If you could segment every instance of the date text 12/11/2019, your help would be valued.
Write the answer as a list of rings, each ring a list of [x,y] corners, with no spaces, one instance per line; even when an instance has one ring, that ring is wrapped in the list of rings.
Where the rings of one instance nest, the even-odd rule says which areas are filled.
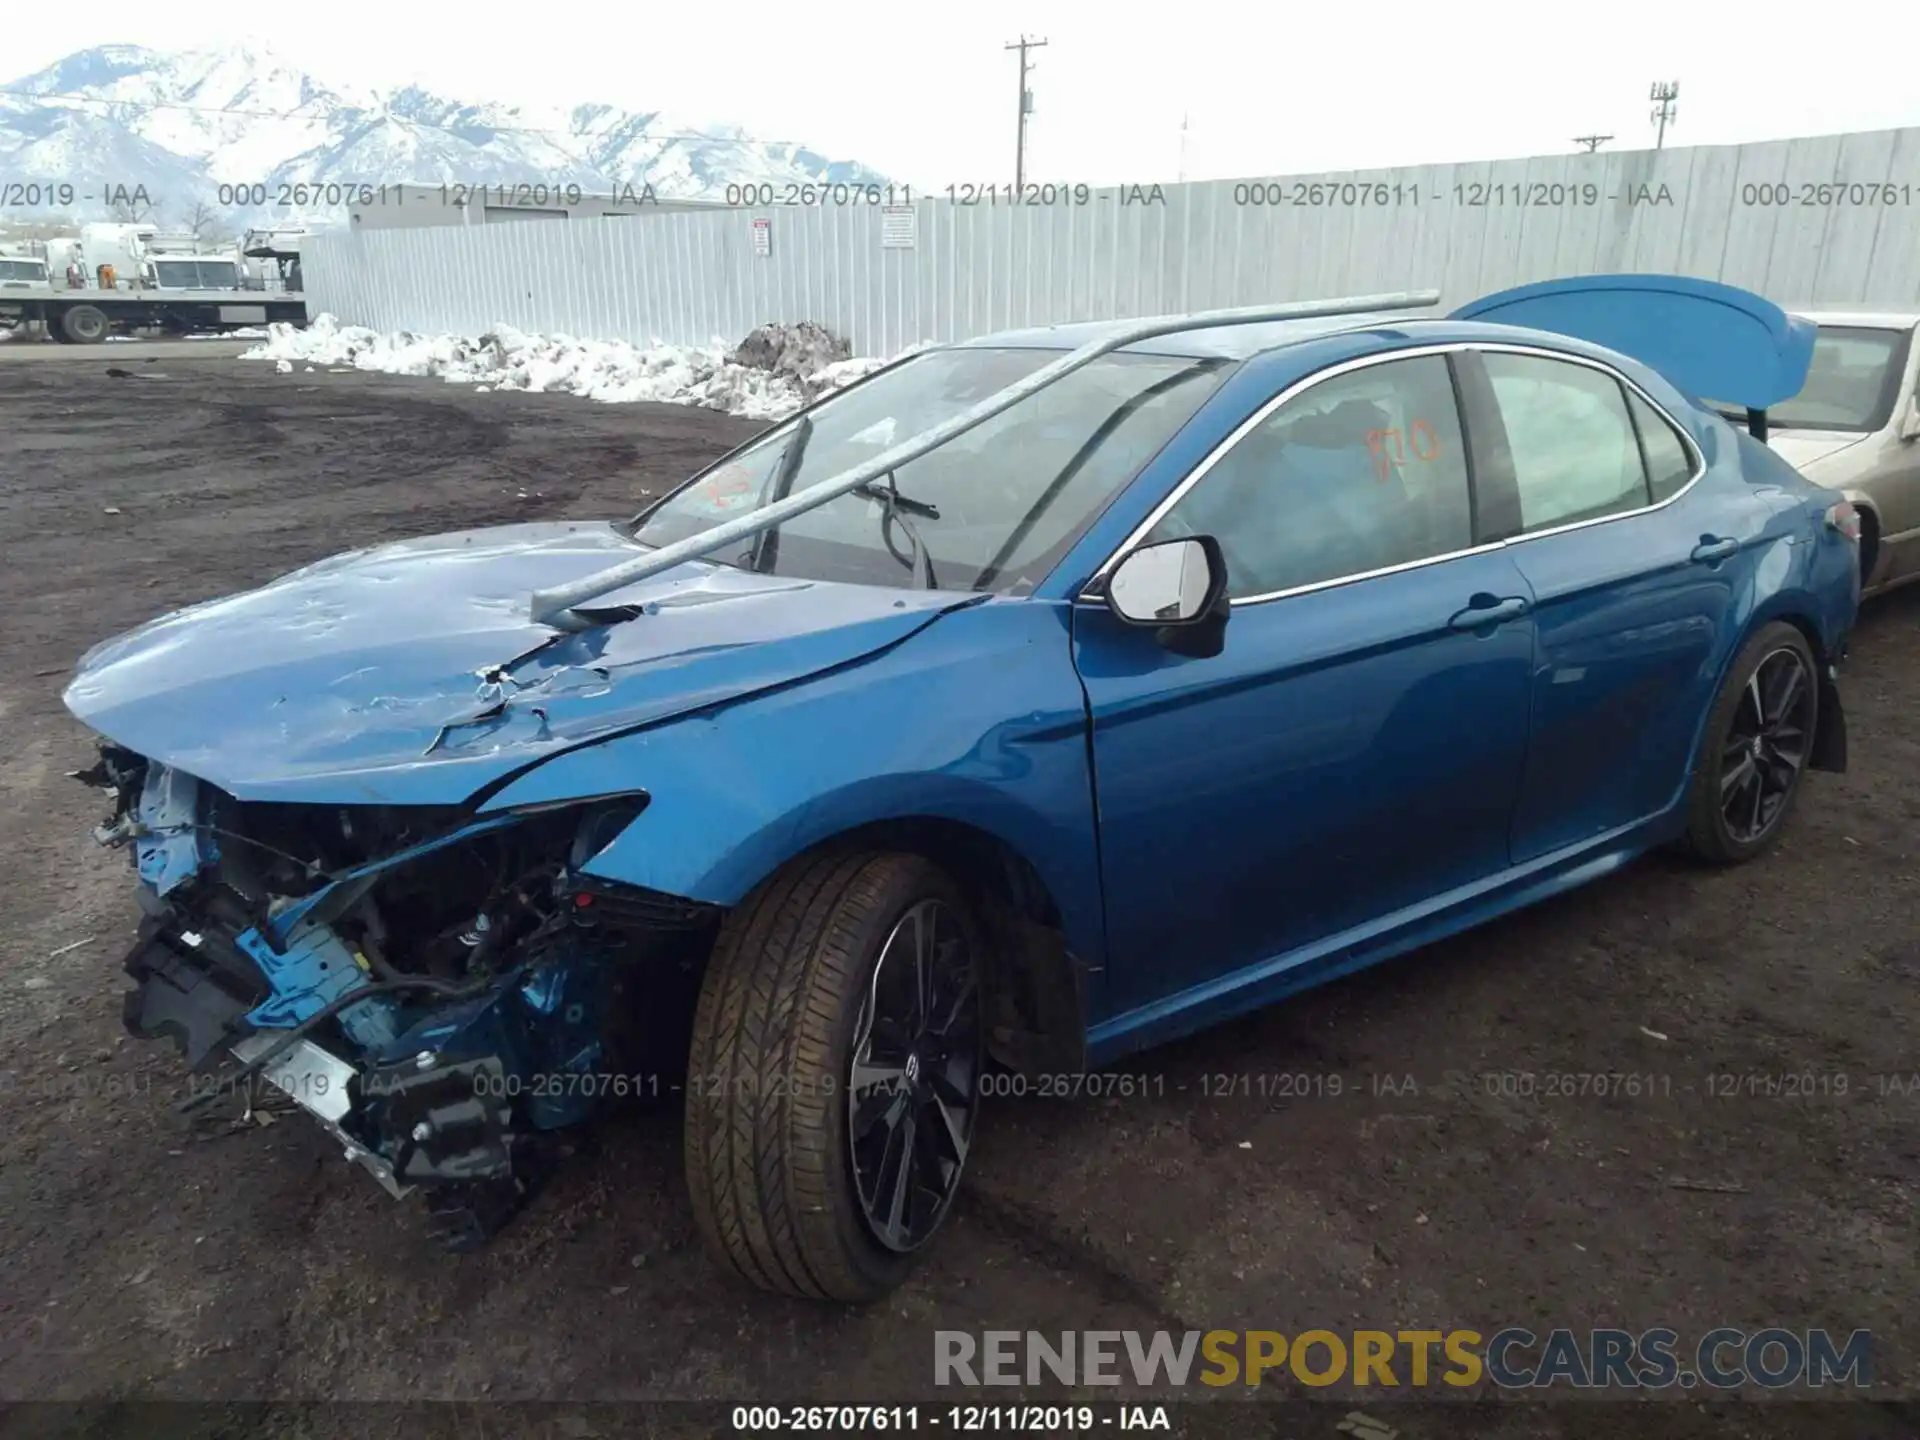
[[[1103,1430],[1134,1431],[1172,1431],[1171,1419],[1165,1405],[970,1404],[939,1407],[915,1405],[799,1405],[740,1405],[732,1408],[731,1425],[734,1432],[828,1433],[933,1431],[1054,1434]]]
[[[1344,208],[1361,209],[1454,205],[1464,208],[1551,208],[1596,207],[1604,203],[1632,207],[1672,207],[1678,200],[1668,185],[1628,185],[1610,189],[1593,182],[1458,182],[1447,188],[1424,191],[1418,183],[1377,181],[1237,181],[1232,190],[1232,202],[1240,207],[1318,209]]]
[[[338,181],[222,183],[215,191],[215,204],[223,208],[330,209],[341,207],[482,207],[498,209],[595,206],[630,207],[658,206],[661,202],[652,185],[618,185],[602,192],[571,182],[442,183],[434,185]]]

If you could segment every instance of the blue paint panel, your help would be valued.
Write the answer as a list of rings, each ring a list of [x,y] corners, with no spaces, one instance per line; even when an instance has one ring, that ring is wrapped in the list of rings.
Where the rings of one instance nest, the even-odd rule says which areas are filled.
[[[1221,655],[1203,659],[1177,656],[1093,606],[1075,616],[1076,656],[1092,707],[1114,1003],[1140,1006],[1502,871],[1508,866],[1508,830],[1526,751],[1534,633],[1526,616],[1477,634],[1452,630],[1448,620],[1479,596],[1528,598],[1527,584],[1506,554],[1497,550],[1368,582],[1233,608]]]
[[[1533,720],[1521,797],[1514,821],[1513,860],[1525,862],[1644,819],[1675,804],[1688,779],[1694,736],[1743,633],[1740,621],[1752,602],[1757,561],[1776,516],[1750,488],[1723,474],[1711,474],[1667,508],[1594,527],[1520,541],[1510,551],[1536,594],[1537,673],[1533,689]],[[1691,562],[1689,554],[1705,533],[1742,540],[1743,550],[1712,566]]]
[[[734,904],[774,867],[823,838],[873,821],[922,816],[966,824],[1002,840],[1036,867],[1061,907],[1070,946],[1091,962],[1102,953],[1100,888],[1095,863],[1084,699],[1069,656],[1066,607],[1027,600],[997,600],[943,617],[909,643],[855,667],[706,716],[691,717],[569,753],[538,767],[490,799],[488,810],[625,788],[645,788],[649,807],[584,869],[590,874],[720,904]]]
[[[1168,1042],[1453,935],[1612,873],[1646,850],[1675,837],[1678,828],[1666,819],[1605,837],[1574,852],[1520,866],[1400,911],[1384,912],[1367,924],[1138,1006],[1094,1026],[1088,1034],[1089,1065],[1106,1066],[1150,1046]]]
[[[1816,327],[1751,292],[1715,282],[1670,275],[1600,275],[1541,282],[1488,295],[1453,312],[1452,319],[1480,321],[1572,336],[1632,357],[1658,371],[1693,398],[1762,409],[1792,397],[1803,387],[1810,362]]]

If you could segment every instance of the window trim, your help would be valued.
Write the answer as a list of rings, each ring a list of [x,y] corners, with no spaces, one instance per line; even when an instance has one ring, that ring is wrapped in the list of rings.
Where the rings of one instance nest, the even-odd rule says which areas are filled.
[[[1680,436],[1690,464],[1688,480],[1665,499],[1637,508],[1481,543],[1460,550],[1275,591],[1229,599],[1232,607],[1257,605],[1391,575],[1652,513],[1680,501],[1707,475],[1707,462],[1695,439],[1666,406],[1629,377],[1602,360],[1536,345],[1492,341],[1460,341],[1408,347],[1376,353],[1335,364],[1290,384],[1260,406],[1211,449],[1109,555],[1075,596],[1075,603],[1105,604],[1104,585],[1113,572],[1211,469],[1277,409],[1321,383],[1358,370],[1407,359],[1482,352],[1526,355],[1580,365],[1602,372],[1645,401]],[[1455,386],[1455,403],[1458,411],[1461,399]],[[1469,454],[1467,461],[1470,477],[1474,468]]]

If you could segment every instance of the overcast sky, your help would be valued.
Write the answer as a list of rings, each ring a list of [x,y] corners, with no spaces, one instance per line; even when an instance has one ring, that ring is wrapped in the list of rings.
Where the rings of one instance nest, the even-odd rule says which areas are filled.
[[[1450,3],[1145,4],[1122,0],[768,3],[448,7],[409,0],[328,0],[292,10],[218,6],[70,7],[47,24],[8,27],[4,70],[21,75],[84,45],[121,41],[174,50],[246,39],[327,80],[386,86],[413,81],[455,98],[567,104],[590,100],[738,123],[763,138],[798,140],[923,186],[1012,179],[1017,60],[1001,47],[1024,32],[1051,42],[1035,54],[1028,178],[1095,182],[1175,180],[1183,170],[1189,180],[1567,152],[1576,134],[1612,133],[1611,149],[1650,147],[1649,82],[1677,78],[1683,87],[1668,144],[1720,143],[1920,124],[1920,23],[1906,7],[1862,0],[1716,5],[1630,0],[1585,7],[1461,0]]]

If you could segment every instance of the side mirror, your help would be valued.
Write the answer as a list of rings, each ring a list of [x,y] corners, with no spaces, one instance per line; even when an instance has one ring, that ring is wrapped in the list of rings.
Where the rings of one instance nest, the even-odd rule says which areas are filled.
[[[1920,439],[1920,392],[1916,392],[1907,401],[1897,429],[1898,438],[1905,442]]]
[[[1230,608],[1226,599],[1227,575],[1224,557],[1217,541],[1211,535],[1169,540],[1143,546],[1129,554],[1108,578],[1106,601],[1113,614],[1127,625],[1158,630],[1161,643],[1178,653],[1204,657],[1219,653]]]

